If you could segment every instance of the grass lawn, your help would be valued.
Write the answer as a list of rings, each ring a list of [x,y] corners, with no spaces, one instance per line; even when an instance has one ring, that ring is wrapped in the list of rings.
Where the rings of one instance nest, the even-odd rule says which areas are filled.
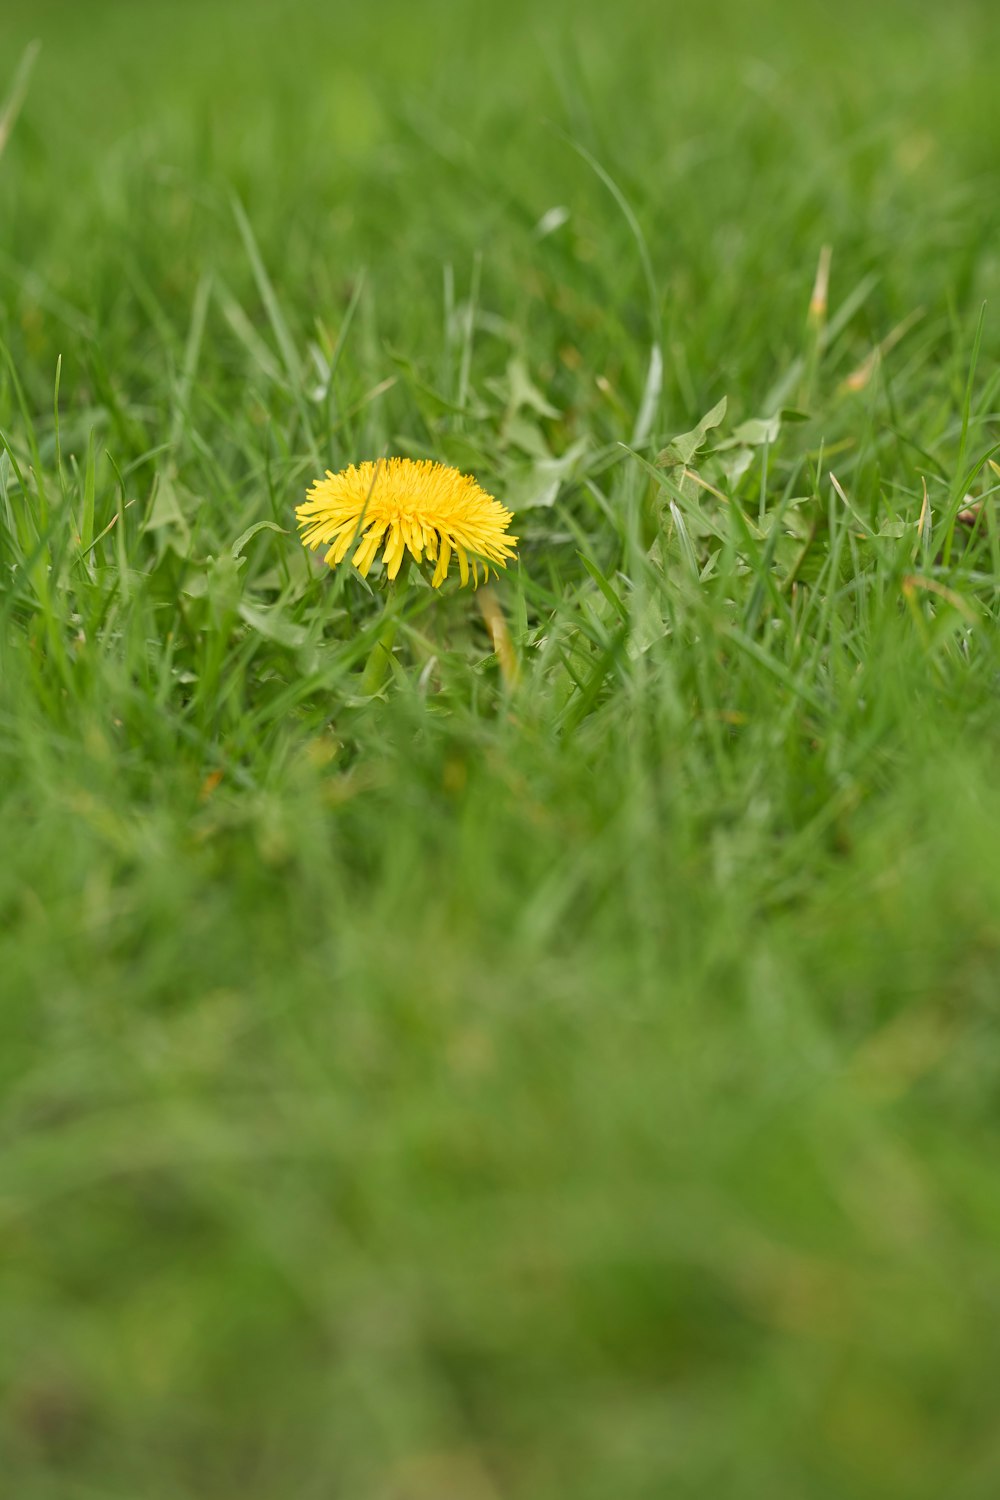
[[[536,1],[4,0],[0,22],[0,1488],[14,1500],[994,1500],[1000,1486],[1000,517],[1000,9],[990,0]],[[514,510],[519,558],[486,593],[325,567],[298,543],[294,509],[323,470],[391,454],[455,464]],[[374,696],[362,677],[388,618],[397,625],[391,670]]]

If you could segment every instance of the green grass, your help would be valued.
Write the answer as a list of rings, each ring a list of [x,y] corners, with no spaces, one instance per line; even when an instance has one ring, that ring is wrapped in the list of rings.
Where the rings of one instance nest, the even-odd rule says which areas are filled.
[[[995,1329],[1000,1301],[1000,649],[1000,468],[999,262],[1000,14],[987,0],[743,4],[373,4],[4,0],[0,60],[0,241],[0,1447],[5,1493],[27,1500],[658,1500],[662,1497],[993,1498],[1000,1480]],[[495,587],[521,667],[506,681],[473,593],[412,584],[388,603],[379,577],[321,573],[296,540],[293,508],[320,469],[393,451],[457,463],[515,509],[521,559]],[[375,698],[360,683],[387,607],[400,617],[393,671]],[[828,309],[808,311],[823,246],[832,247]]]

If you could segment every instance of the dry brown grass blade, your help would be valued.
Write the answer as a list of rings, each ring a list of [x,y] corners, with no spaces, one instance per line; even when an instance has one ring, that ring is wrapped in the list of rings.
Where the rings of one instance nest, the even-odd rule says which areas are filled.
[[[904,319],[873,349],[862,363],[843,381],[843,389],[852,392],[862,391],[868,385],[878,365],[905,336],[924,316],[924,308],[917,308]]]
[[[490,588],[486,587],[479,590],[477,596],[482,616],[489,632],[505,686],[509,689],[513,689],[518,677],[518,664],[516,654],[507,624],[498,600]]]
[[[829,283],[832,258],[832,246],[824,245],[821,249],[809,310],[809,317],[812,324],[821,326],[825,322],[828,306]]]

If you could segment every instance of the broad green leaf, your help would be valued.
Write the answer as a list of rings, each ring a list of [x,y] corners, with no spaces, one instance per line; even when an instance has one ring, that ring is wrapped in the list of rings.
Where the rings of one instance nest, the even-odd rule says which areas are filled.
[[[240,557],[245,547],[254,536],[264,530],[269,530],[282,535],[289,534],[287,529],[280,527],[276,522],[266,520],[256,523],[243,532],[233,544],[231,550],[231,557],[236,558]]]
[[[309,632],[307,628],[286,619],[281,608],[268,609],[256,606],[242,600],[238,606],[238,613],[241,619],[264,637],[284,646],[296,648],[305,644],[309,637]]]
[[[727,412],[728,399],[724,396],[709,412],[705,414],[695,428],[674,438],[657,456],[656,463],[662,466],[687,465],[705,445],[707,434],[722,423]]]

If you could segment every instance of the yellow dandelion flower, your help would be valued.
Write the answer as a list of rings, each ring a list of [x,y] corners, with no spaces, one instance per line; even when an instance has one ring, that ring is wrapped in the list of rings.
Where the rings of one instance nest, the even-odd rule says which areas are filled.
[[[351,563],[365,576],[384,543],[383,558],[389,580],[396,578],[407,550],[418,563],[426,557],[436,563],[431,584],[437,589],[446,578],[453,553],[457,559],[463,586],[471,579],[477,586],[481,568],[484,580],[514,557],[517,538],[507,533],[513,515],[469,477],[452,468],[428,460],[416,461],[396,457],[374,462],[365,462],[315,481],[296,513],[303,543],[314,550],[323,544],[328,547],[324,560],[332,567],[341,563],[354,545]]]

